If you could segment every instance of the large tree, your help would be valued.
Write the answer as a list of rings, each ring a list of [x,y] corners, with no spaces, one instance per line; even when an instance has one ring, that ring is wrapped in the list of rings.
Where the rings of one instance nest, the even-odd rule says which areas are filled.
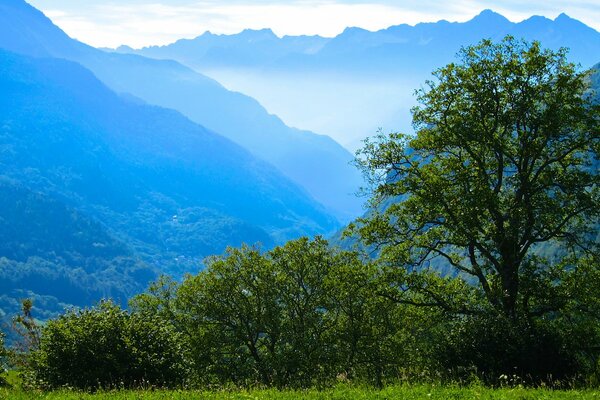
[[[574,254],[594,250],[600,208],[599,195],[598,153],[600,137],[600,114],[587,92],[585,74],[566,60],[566,50],[543,50],[538,42],[529,43],[507,37],[498,43],[487,40],[461,50],[458,61],[433,72],[434,79],[417,92],[419,105],[412,110],[415,135],[396,134],[380,135],[366,142],[357,159],[372,186],[372,204],[380,209],[355,225],[364,241],[379,248],[382,260],[402,271],[402,279],[397,284],[399,300],[461,312],[478,312],[469,306],[468,296],[462,296],[459,303],[447,290],[457,290],[456,284],[431,274],[432,265],[446,265],[466,283],[477,283],[475,295],[488,300],[482,302],[506,317],[541,315],[566,303],[555,289],[561,272],[573,270],[577,265],[566,261]]]

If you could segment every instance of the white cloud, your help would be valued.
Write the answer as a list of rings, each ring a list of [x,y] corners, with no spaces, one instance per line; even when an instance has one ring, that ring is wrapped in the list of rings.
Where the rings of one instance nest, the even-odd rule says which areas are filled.
[[[371,31],[402,23],[412,24],[437,20],[464,21],[471,18],[485,8],[491,8],[512,20],[519,21],[535,14],[553,18],[563,11],[600,30],[600,8],[585,0],[567,2],[554,0],[522,2],[513,0],[477,1],[462,0],[451,2],[443,2],[435,0],[418,0],[395,1],[387,0],[336,1],[298,0],[283,2],[253,0],[227,1],[203,0],[181,0],[177,2],[166,0],[152,0],[123,1],[119,3],[108,3],[104,1],[66,2],[43,0],[31,0],[32,5],[39,7],[58,25],[72,36],[91,45],[113,47],[123,44],[138,47],[154,44],[166,44],[183,37],[194,37],[208,30],[214,33],[236,33],[246,28],[256,29],[270,27],[277,35],[320,34],[326,36],[335,36],[348,26],[359,26]]]

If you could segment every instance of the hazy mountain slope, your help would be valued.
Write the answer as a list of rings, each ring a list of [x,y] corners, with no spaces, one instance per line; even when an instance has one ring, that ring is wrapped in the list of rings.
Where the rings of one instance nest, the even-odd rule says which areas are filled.
[[[255,100],[242,94],[228,91],[217,82],[175,62],[154,60],[132,55],[109,54],[72,40],[38,11],[21,0],[11,0],[0,5],[0,47],[27,55],[47,55],[66,58],[80,63],[90,69],[104,82],[115,91],[130,93],[150,103],[178,110],[193,120],[232,139],[263,159],[271,162],[290,178],[304,187],[311,195],[339,217],[345,220],[360,213],[360,204],[353,195],[360,183],[360,176],[348,162],[352,160],[352,155],[329,137],[287,127],[278,117],[271,115]],[[21,27],[27,27],[28,34],[23,36]]]
[[[79,62],[88,67],[102,80],[118,91],[131,93],[151,103],[178,110],[195,121],[226,136],[246,148],[259,157],[273,164],[294,181],[304,187],[312,196],[340,219],[345,221],[361,212],[360,204],[354,195],[361,182],[360,174],[350,164],[353,156],[329,137],[286,127],[278,117],[269,114],[253,99],[239,93],[229,92],[216,82],[194,72],[172,61],[150,60],[139,56],[104,53],[96,53],[84,58],[77,58]]]
[[[475,43],[484,38],[500,39],[507,34],[531,40],[540,40],[543,46],[555,49],[562,47],[570,47],[570,59],[586,68],[596,63],[600,48],[600,33],[589,27],[563,14],[552,20],[542,17],[533,17],[515,24],[497,13],[487,10],[465,23],[453,23],[446,21],[394,26],[374,32],[358,28],[349,28],[335,38],[322,40],[312,51],[288,45],[290,38],[275,39],[270,35],[262,34],[260,40],[249,42],[244,34],[225,36],[203,35],[193,40],[179,41],[168,46],[144,48],[135,52],[142,55],[179,60],[220,81],[228,87],[251,95],[287,122],[319,132],[326,132],[349,148],[359,147],[361,139],[374,134],[380,126],[385,131],[411,131],[410,109],[414,104],[413,91],[421,86],[433,70],[453,61],[457,51],[463,46]],[[261,57],[245,56],[243,49],[260,51]],[[220,58],[210,56],[218,51]]]
[[[74,193],[83,201],[122,211],[136,210],[142,200],[148,202],[148,194],[172,196],[176,204],[191,206],[203,205],[268,230],[278,242],[288,236],[325,232],[335,226],[334,221],[297,187],[268,164],[258,160],[234,143],[191,122],[176,112],[124,100],[108,89],[89,72],[77,64],[56,59],[34,59],[1,52],[0,79],[3,96],[0,100],[4,142],[11,150],[2,159],[5,168],[19,172],[37,170],[34,174],[43,174],[59,192]]]
[[[138,292],[160,272],[177,276],[200,269],[203,257],[223,252],[226,246],[260,242],[267,247],[301,235],[330,232],[339,225],[317,203],[271,165],[257,159],[238,145],[192,122],[176,112],[124,99],[111,91],[79,64],[59,59],[26,57],[0,50],[0,211],[0,317],[17,312],[19,298],[34,297],[37,308],[36,315],[46,317],[68,305],[85,305],[109,296],[121,301]]]
[[[47,23],[47,18],[39,11],[22,0],[1,0],[0,5],[0,47],[13,52],[37,56],[59,56],[81,54],[87,50],[87,46],[76,41],[70,40],[66,34],[52,25]]]

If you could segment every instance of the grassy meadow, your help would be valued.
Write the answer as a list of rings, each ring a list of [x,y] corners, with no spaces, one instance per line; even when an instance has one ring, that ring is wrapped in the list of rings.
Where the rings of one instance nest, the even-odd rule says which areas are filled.
[[[318,400],[330,399],[334,400],[355,399],[359,400],[412,399],[437,399],[441,400],[456,399],[505,399],[509,400],[578,399],[600,399],[600,390],[582,390],[557,391],[548,389],[510,388],[493,389],[476,386],[468,387],[424,385],[407,385],[403,386],[390,386],[382,390],[367,388],[340,386],[328,390],[280,391],[274,389],[243,391],[140,391],[114,391],[91,394],[71,391],[59,391],[47,393],[39,392],[29,392],[13,389],[0,389],[0,399],[22,400],[35,399],[62,400],[147,400],[185,399],[228,400],[288,400],[295,399]]]

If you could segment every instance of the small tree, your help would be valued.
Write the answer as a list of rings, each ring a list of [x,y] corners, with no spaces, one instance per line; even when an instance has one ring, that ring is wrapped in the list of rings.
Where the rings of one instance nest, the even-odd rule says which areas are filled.
[[[40,326],[33,316],[33,301],[30,299],[24,299],[21,303],[21,313],[12,318],[12,329],[15,335],[15,340],[10,352],[11,363],[20,368],[27,367],[30,361],[31,352],[39,349],[40,339]]]
[[[188,334],[194,350],[196,366],[204,378],[213,374],[217,381],[244,384],[259,382],[265,385],[308,385],[331,370],[328,357],[330,353],[324,344],[327,331],[333,328],[334,323],[329,320],[328,294],[325,290],[324,281],[336,259],[327,247],[327,242],[319,238],[312,241],[306,238],[302,238],[263,254],[258,249],[244,246],[240,249],[229,249],[225,257],[215,257],[208,260],[208,268],[196,276],[187,278],[179,288],[177,303],[180,310],[188,310],[182,314],[183,328]]]
[[[5,378],[5,374],[7,370],[7,359],[8,353],[5,347],[5,337],[4,333],[0,330],[0,387],[6,385],[7,383]]]
[[[594,250],[600,208],[598,162],[600,135],[600,115],[598,106],[585,96],[585,76],[566,60],[566,51],[542,50],[537,42],[529,43],[506,37],[500,44],[486,40],[460,51],[461,64],[450,64],[434,72],[435,81],[428,81],[425,88],[418,91],[419,106],[412,109],[416,136],[400,134],[382,135],[366,143],[357,160],[373,187],[372,204],[376,206],[393,198],[398,200],[385,209],[361,220],[355,227],[367,244],[381,246],[381,260],[397,268],[399,293],[412,295],[408,302],[439,306],[454,313],[484,312],[467,299],[477,298],[477,293],[459,298],[446,292],[456,283],[430,276],[431,266],[445,264],[451,267],[450,274],[478,284],[479,292],[491,309],[509,319],[532,318],[560,309],[567,300],[556,295],[556,275],[576,267],[562,262],[574,254]],[[542,246],[551,247],[542,258]]]
[[[229,248],[226,257],[213,257],[207,261],[207,269],[195,276],[188,276],[178,289],[176,304],[181,313],[183,330],[189,339],[196,376],[204,383],[217,383],[234,382],[238,384],[246,384],[258,382],[267,385],[273,382],[272,363],[280,329],[280,309],[276,297],[276,277],[271,264],[261,254],[257,248],[244,246],[240,249]]]
[[[399,376],[421,378],[430,365],[430,344],[436,340],[432,336],[432,332],[439,323],[440,317],[438,310],[427,310],[415,308],[395,302],[393,296],[389,296],[389,287],[384,273],[373,263],[364,263],[353,253],[344,252],[337,255],[337,261],[331,269],[325,280],[325,289],[329,296],[330,311],[334,316],[335,328],[330,331],[329,346],[334,348],[338,372],[348,380],[357,380],[381,387],[388,381],[396,382]]]

